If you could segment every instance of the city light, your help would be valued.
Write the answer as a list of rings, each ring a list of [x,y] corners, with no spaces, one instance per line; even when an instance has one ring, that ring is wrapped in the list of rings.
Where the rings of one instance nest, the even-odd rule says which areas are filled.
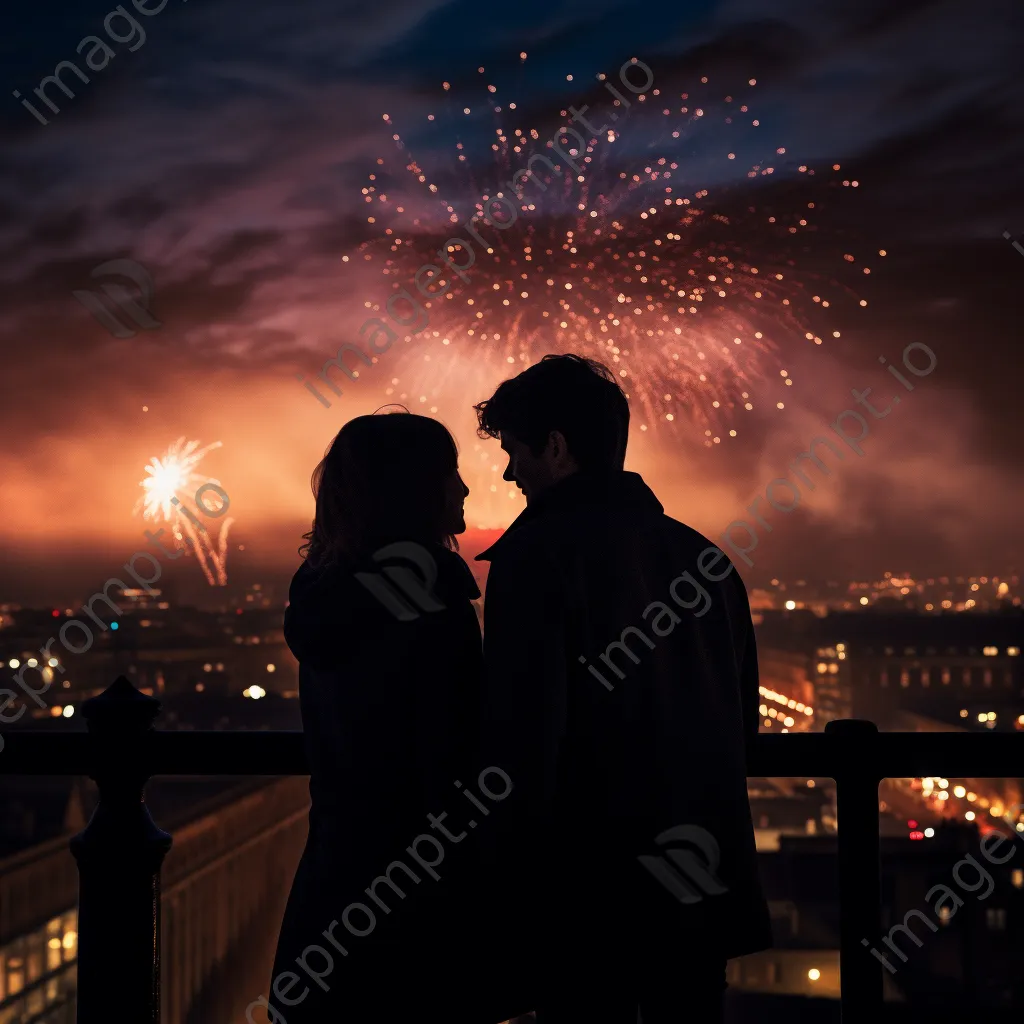
[[[785,601],[785,606],[786,610],[796,610],[796,602],[792,600]]]
[[[243,696],[252,699],[260,699],[266,695],[266,691],[261,687],[257,685],[254,685],[247,688],[243,691]]]
[[[970,810],[965,813],[965,819],[968,821],[974,821],[976,817],[974,810]]]
[[[276,665],[272,664],[267,664],[266,669],[267,673],[273,673],[276,669]]]
[[[957,785],[953,791],[955,796],[961,799],[965,797],[966,793],[965,787],[961,785]]]
[[[8,666],[13,669],[17,669],[20,665],[20,661],[16,658],[11,658],[8,663]]]
[[[65,706],[62,713],[64,718],[71,718],[74,714],[75,710],[73,705],[69,704],[70,705]]]
[[[925,838],[933,838],[935,835],[935,831],[933,827],[929,827],[924,830],[924,834]]]
[[[810,981],[815,982],[820,979],[821,975],[819,969],[813,968],[808,971],[808,977]]]

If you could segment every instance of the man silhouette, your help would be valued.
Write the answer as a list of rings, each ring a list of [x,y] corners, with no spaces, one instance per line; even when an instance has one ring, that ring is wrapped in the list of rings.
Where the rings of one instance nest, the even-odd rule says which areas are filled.
[[[548,355],[476,406],[480,436],[499,439],[509,461],[503,477],[524,491],[528,507],[479,559],[490,560],[484,616],[486,679],[482,762],[499,766],[513,779],[513,791],[484,826],[490,865],[492,932],[501,932],[501,983],[537,1010],[538,1024],[636,1024],[639,1009],[645,1024],[722,1021],[726,959],[771,946],[767,906],[760,886],[746,782],[746,744],[758,730],[758,674],[753,629],[745,587],[728,558],[700,533],[671,518],[639,475],[623,470],[629,418],[627,399],[606,366],[572,355]],[[683,836],[679,849],[665,850],[666,837]]]

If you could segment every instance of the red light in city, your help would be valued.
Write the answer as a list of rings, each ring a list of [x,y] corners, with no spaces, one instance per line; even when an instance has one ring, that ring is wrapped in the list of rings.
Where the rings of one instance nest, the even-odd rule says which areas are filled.
[[[52,617],[55,617],[53,618],[59,617],[60,613],[58,609],[53,609],[51,613]]]
[[[910,840],[923,840],[924,837],[924,833],[920,831],[912,831],[909,835]]]
[[[917,829],[919,823],[915,820],[908,820],[907,824],[910,829]]]

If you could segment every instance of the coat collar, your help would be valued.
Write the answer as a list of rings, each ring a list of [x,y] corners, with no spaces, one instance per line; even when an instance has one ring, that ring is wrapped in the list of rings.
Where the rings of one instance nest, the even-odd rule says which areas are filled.
[[[664,507],[638,473],[623,471],[593,473],[580,471],[562,480],[545,491],[518,516],[495,543],[476,556],[475,561],[493,561],[496,554],[500,553],[508,537],[528,524],[548,518],[553,515],[599,506],[629,507],[659,514],[663,513]]]

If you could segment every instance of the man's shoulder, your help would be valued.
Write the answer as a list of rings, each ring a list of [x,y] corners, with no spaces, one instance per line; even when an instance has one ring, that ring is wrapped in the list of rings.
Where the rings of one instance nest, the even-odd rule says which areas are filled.
[[[735,563],[719,545],[696,529],[680,521],[665,515],[662,516],[664,533],[676,548],[680,559],[680,564],[685,564],[701,574],[707,581],[717,583],[731,580],[733,586],[746,592],[746,585]]]

